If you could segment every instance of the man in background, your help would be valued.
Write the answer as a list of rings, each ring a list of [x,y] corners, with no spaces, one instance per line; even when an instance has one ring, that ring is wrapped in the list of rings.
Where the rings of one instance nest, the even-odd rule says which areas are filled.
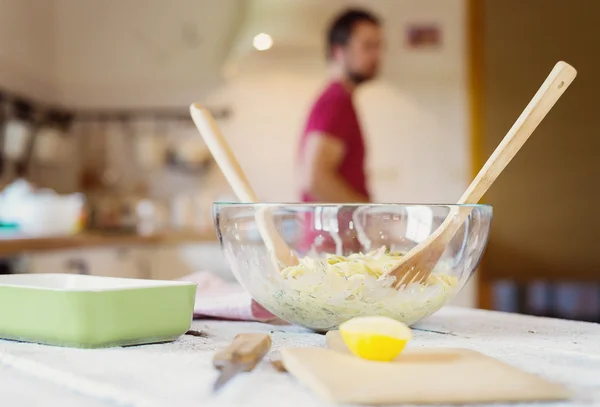
[[[299,172],[302,202],[336,202],[340,203],[369,202],[370,198],[365,171],[365,145],[361,128],[353,100],[354,91],[360,85],[372,79],[376,76],[380,62],[382,35],[379,18],[364,10],[351,9],[338,16],[333,22],[327,33],[327,57],[331,64],[332,78],[313,106],[300,141]]]
[[[356,88],[376,76],[380,62],[382,35],[379,19],[368,11],[351,9],[336,17],[327,33],[327,57],[331,65],[332,75],[330,81],[313,106],[300,141],[299,162],[299,177],[302,202],[343,203],[367,203],[371,201],[365,171],[365,145],[353,98]],[[313,249],[341,254],[345,254],[362,250],[352,220],[352,209],[339,210],[335,208],[329,208],[314,214],[307,213],[303,238],[303,246],[306,251]]]

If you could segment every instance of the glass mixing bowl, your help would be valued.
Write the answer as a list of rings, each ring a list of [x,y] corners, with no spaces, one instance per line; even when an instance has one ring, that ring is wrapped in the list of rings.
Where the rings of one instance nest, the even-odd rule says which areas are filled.
[[[477,268],[487,243],[492,216],[492,206],[481,205],[324,204],[214,203],[214,220],[223,252],[236,278],[258,303],[283,320],[319,331],[335,329],[344,321],[357,316],[387,316],[411,325],[437,311],[457,294]],[[466,219],[448,244],[426,281],[410,283],[399,290],[393,288],[394,277],[385,275],[386,270],[393,269],[400,256],[425,239],[440,226],[454,206],[456,210],[469,212]],[[265,219],[272,227],[266,241],[273,241],[272,234],[276,233],[299,260],[299,265],[289,267],[277,261],[263,238]]]

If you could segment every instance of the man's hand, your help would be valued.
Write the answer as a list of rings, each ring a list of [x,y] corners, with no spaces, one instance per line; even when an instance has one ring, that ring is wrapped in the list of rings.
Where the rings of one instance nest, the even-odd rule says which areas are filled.
[[[320,202],[333,202],[340,203],[344,202],[355,203],[366,203],[369,201],[368,197],[360,193],[350,186],[338,173],[338,168],[344,157],[345,152],[343,143],[335,138],[323,133],[310,133],[307,137],[302,164],[300,178],[303,189]]]

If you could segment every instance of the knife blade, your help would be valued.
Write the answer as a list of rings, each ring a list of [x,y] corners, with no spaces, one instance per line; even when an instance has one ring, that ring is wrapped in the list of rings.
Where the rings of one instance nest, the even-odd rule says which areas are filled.
[[[213,366],[221,372],[213,387],[213,391],[217,391],[239,373],[252,371],[270,350],[272,342],[269,334],[246,333],[248,334],[238,334],[229,346],[215,353],[213,360]]]

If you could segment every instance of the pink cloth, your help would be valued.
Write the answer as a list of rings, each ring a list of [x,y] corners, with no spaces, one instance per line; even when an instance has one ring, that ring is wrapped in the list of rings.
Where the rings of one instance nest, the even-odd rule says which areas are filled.
[[[198,283],[195,301],[194,314],[194,318],[201,318],[206,317],[230,320],[255,321],[271,321],[277,319],[274,315],[269,312],[256,302],[239,284],[228,282],[220,278],[209,272],[203,271],[187,275],[179,280]]]

